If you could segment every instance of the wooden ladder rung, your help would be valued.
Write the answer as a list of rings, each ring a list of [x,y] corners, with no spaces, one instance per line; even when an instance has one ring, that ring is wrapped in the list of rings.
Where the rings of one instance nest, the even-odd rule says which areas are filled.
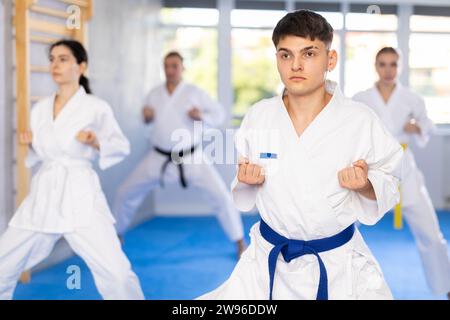
[[[46,7],[37,5],[32,5],[30,8],[31,11],[49,16],[57,17],[62,18],[68,18],[70,15],[71,14],[64,11]]]
[[[32,42],[46,44],[52,44],[61,39],[59,38],[54,38],[42,36],[34,35],[30,35],[30,39]]]
[[[84,0],[58,0],[61,2],[72,5],[76,5],[85,8],[89,8],[91,4],[90,5],[90,1]]]
[[[72,36],[73,32],[73,30],[67,29],[65,25],[43,21],[42,20],[30,19],[29,24],[31,30],[53,34],[61,35],[67,37],[68,37]]]

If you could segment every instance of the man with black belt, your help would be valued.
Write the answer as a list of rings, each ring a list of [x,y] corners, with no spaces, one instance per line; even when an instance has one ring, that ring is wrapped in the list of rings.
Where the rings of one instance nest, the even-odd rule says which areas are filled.
[[[193,85],[186,83],[182,80],[183,66],[183,57],[177,52],[169,52],[164,59],[164,67],[166,82],[152,89],[147,97],[143,113],[144,121],[152,126],[152,139],[154,146],[135,169],[122,184],[117,191],[113,210],[117,221],[117,230],[120,236],[126,231],[136,211],[148,193],[156,187],[161,186],[168,182],[178,182],[184,188],[194,186],[202,189],[208,197],[219,220],[228,237],[237,243],[239,257],[244,250],[243,231],[242,221],[239,213],[235,208],[229,190],[215,168],[205,156],[201,150],[202,130],[196,130],[195,122],[211,127],[215,127],[221,124],[224,118],[224,113],[221,106],[210,98],[206,92]]]

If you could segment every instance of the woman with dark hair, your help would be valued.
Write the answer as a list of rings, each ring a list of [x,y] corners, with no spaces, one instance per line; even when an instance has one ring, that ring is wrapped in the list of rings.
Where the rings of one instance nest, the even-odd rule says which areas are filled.
[[[59,90],[55,94],[37,103],[31,110],[30,131],[19,133],[19,142],[30,146],[26,166],[31,167],[39,163],[39,169],[32,179],[30,193],[17,210],[6,231],[0,238],[0,299],[11,299],[19,276],[24,270],[32,268],[50,254],[55,243],[63,236],[73,250],[86,262],[92,273],[99,292],[104,299],[144,299],[138,279],[122,249],[114,228],[114,219],[111,214],[97,175],[92,166],[93,161],[98,155],[100,168],[104,170],[116,164],[129,154],[129,143],[116,121],[109,105],[104,101],[92,95],[87,78],[83,75],[87,67],[88,58],[85,48],[77,41],[63,40],[51,45],[49,54],[51,75]]]

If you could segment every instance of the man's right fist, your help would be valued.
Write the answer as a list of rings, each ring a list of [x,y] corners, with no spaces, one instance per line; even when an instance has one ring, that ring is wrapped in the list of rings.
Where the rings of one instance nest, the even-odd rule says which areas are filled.
[[[30,145],[32,142],[32,132],[30,131],[25,131],[27,132],[23,132],[19,133],[18,138],[20,144],[25,145]]]
[[[249,159],[244,158],[239,161],[239,166],[238,173],[237,177],[239,182],[251,185],[261,185],[265,182],[264,169],[259,166],[254,164],[250,164]]]
[[[143,114],[144,122],[147,124],[154,120],[154,110],[150,107],[147,106],[143,108]]]

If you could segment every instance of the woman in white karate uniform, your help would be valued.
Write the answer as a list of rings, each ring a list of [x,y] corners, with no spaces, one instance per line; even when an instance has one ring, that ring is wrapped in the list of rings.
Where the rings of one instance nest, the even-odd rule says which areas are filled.
[[[110,107],[106,102],[90,94],[87,78],[83,74],[87,66],[88,57],[86,51],[78,41],[62,40],[52,45],[50,49],[50,68],[53,79],[59,88],[57,93],[36,104],[31,111],[30,132],[20,133],[19,142],[31,145],[27,162],[28,167],[39,164],[40,168],[32,178],[30,193],[22,203],[13,217],[6,232],[0,237],[0,299],[11,299],[19,276],[24,270],[32,268],[50,254],[55,243],[63,236],[73,250],[86,262],[92,273],[99,292],[104,299],[144,299],[139,281],[122,249],[114,228],[114,219],[111,214],[97,175],[92,166],[92,161],[98,156],[100,169],[106,169],[116,164],[129,154],[129,143],[117,123]]]
[[[434,294],[439,295],[447,294],[450,300],[450,261],[447,244],[440,229],[438,219],[425,184],[423,175],[417,166],[413,154],[408,146],[413,138],[419,147],[424,147],[435,127],[427,115],[425,104],[422,98],[407,88],[403,87],[397,80],[399,55],[395,48],[386,47],[377,52],[375,66],[380,80],[373,87],[354,96],[355,100],[363,102],[373,109],[398,141],[406,146],[404,165],[401,184],[402,200],[402,206],[405,218],[416,241],[429,286]]]
[[[236,136],[236,147],[241,157],[238,174],[231,188],[235,203],[240,210],[247,211],[256,205],[263,219],[251,228],[251,243],[227,281],[217,289],[200,298],[209,299],[390,299],[392,296],[377,262],[354,225],[356,221],[372,226],[399,200],[398,178],[393,174],[402,159],[402,149],[369,108],[344,97],[335,83],[325,80],[328,71],[334,70],[337,60],[337,52],[330,49],[334,30],[322,16],[307,10],[300,10],[288,14],[277,25],[273,34],[273,41],[277,50],[278,70],[286,89],[284,95],[264,100],[256,104],[248,111]]]

